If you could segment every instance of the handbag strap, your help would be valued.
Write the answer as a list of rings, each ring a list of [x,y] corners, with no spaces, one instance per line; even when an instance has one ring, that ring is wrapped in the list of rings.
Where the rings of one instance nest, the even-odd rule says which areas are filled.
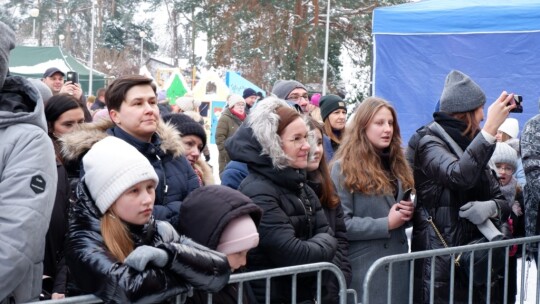
[[[457,156],[460,157],[463,155],[463,150],[459,146],[450,136],[438,123],[434,121],[428,127],[431,131],[443,139],[444,142],[447,143]],[[433,220],[432,216],[430,216],[425,207],[422,208],[426,215],[427,221],[433,228],[436,234],[445,248],[449,247]],[[459,261],[461,257],[462,253],[461,253],[456,257],[454,259],[454,264],[459,267],[460,266]]]
[[[432,218],[424,207],[422,207],[423,210],[426,215],[426,220],[433,228],[433,229],[438,237],[445,248],[447,248],[449,247],[447,243],[444,239],[442,235],[437,227],[434,222]],[[460,263],[459,263],[462,253],[460,253],[455,259],[454,257],[454,262],[455,266],[459,267],[460,265]]]
[[[429,124],[428,128],[437,135],[441,137],[444,141],[444,142],[448,144],[458,157],[460,157],[463,155],[463,151],[459,145],[453,140],[449,134],[445,131],[443,127],[438,124],[437,122],[433,121],[433,122]]]

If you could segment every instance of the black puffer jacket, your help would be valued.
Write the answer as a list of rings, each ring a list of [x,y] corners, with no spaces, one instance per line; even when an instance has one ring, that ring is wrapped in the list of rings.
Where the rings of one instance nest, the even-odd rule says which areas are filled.
[[[345,216],[341,202],[334,208],[323,207],[330,228],[334,231],[334,235],[338,242],[338,245],[335,257],[333,263],[338,266],[345,276],[347,287],[350,286],[352,278],[352,268],[348,257],[349,249],[349,242],[347,236],[347,230],[344,220]],[[322,299],[323,303],[338,303],[339,299],[339,284],[336,277],[331,273],[325,280],[323,287],[323,292]],[[309,180],[308,185],[314,190],[318,197],[321,197],[322,186],[320,182],[316,181],[316,177],[310,174],[307,176],[315,180]]]
[[[444,248],[444,246],[427,220],[427,215],[432,216],[435,224],[449,247],[464,245],[481,236],[477,227],[468,220],[459,217],[459,208],[467,202],[493,200],[499,205],[499,215],[503,218],[507,218],[509,210],[500,191],[498,182],[487,164],[495,148],[495,144],[490,144],[480,132],[465,149],[463,154],[460,158],[443,139],[439,134],[427,127],[421,131],[423,135],[415,149],[414,160],[414,176],[417,193],[416,197],[417,203],[413,219],[412,251],[419,251]],[[431,274],[431,259],[422,259],[415,262],[414,303],[428,303]],[[450,282],[450,257],[437,258],[435,269],[435,303],[447,302],[449,298]],[[468,284],[468,278],[459,277],[460,271],[456,268],[455,293],[455,303],[467,302]],[[473,302],[485,302],[485,298],[475,289]]]
[[[69,221],[69,226],[65,249],[66,261],[75,286],[70,286],[69,294],[91,293],[102,299],[106,303],[128,303],[132,302],[149,303],[162,302],[181,293],[187,292],[192,287],[213,292],[220,290],[228,282],[230,271],[228,262],[225,256],[200,245],[183,236],[179,236],[168,222],[152,220],[144,226],[130,226],[130,231],[136,247],[143,245],[158,247],[168,252],[171,261],[163,268],[148,266],[142,273],[115,259],[107,249],[100,231],[100,218],[101,214],[90,197],[84,184],[84,178],[79,184],[77,190],[79,201],[72,205]]]
[[[216,251],[219,244],[220,238],[227,225],[233,220],[245,215],[250,215],[257,226],[259,225],[262,214],[261,208],[256,205],[247,197],[238,191],[229,188],[225,186],[215,185],[201,187],[188,195],[181,206],[181,208],[178,231],[196,242]],[[227,285],[223,290],[213,295],[213,303],[228,304],[237,304],[237,299],[238,283]],[[193,296],[187,299],[186,303],[193,303],[207,304],[207,292],[195,291]],[[244,287],[245,293],[243,297],[243,303],[254,303],[253,295],[248,283]]]
[[[239,129],[226,143],[226,147],[232,160],[244,162],[248,164],[249,174],[240,185],[239,190],[254,201],[264,212],[259,229],[260,241],[258,247],[249,252],[247,266],[249,270],[260,270],[319,262],[332,262],[336,253],[337,241],[334,237],[316,194],[306,183],[305,171],[287,167],[281,170],[274,168],[270,157],[266,155],[261,155],[262,148],[259,142],[254,139],[252,129],[244,124]],[[279,277],[271,281],[271,303],[291,303],[291,277]],[[314,275],[299,278],[297,284],[297,302],[312,301],[315,297],[316,279]],[[258,281],[252,284],[256,296],[259,302],[264,303],[265,289],[265,282]]]

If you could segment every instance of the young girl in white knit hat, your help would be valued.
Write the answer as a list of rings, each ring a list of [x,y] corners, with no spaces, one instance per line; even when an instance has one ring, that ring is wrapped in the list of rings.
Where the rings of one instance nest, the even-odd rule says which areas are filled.
[[[187,293],[191,287],[211,292],[219,291],[228,281],[230,270],[226,256],[202,246],[183,236],[178,235],[169,222],[154,220],[152,215],[158,178],[150,162],[131,145],[115,137],[109,136],[95,144],[82,159],[85,174],[77,188],[78,203],[73,203],[67,238],[66,251],[66,261],[76,287],[69,289],[68,294],[94,294],[105,302],[124,303],[137,301],[148,303],[162,302],[176,295]]]

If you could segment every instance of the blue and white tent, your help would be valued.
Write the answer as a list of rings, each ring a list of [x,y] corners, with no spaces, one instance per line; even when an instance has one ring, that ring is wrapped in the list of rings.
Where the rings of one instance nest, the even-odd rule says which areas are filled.
[[[443,89],[445,77],[450,70],[457,69],[467,74],[482,87],[487,97],[486,109],[500,94],[504,90],[523,96],[524,113],[510,115],[519,120],[521,129],[529,118],[539,113],[540,81],[540,0],[429,0],[375,9],[373,15],[374,59],[373,87],[375,95],[387,99],[396,107],[404,145],[413,133],[424,124],[432,120],[432,114]]]

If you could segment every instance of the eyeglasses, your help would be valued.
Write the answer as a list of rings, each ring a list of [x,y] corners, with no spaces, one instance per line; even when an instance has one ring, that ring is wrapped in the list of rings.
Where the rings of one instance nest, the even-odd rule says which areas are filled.
[[[309,100],[308,94],[307,93],[302,95],[296,94],[288,95],[290,96],[286,99],[295,100],[300,100],[298,99],[302,98],[306,100]]]
[[[509,173],[513,173],[514,169],[511,167],[504,166],[502,165],[496,164],[496,166],[497,170],[502,171]]]
[[[292,139],[287,140],[288,142],[292,142],[295,147],[298,148],[302,147],[302,146],[308,142],[308,135],[304,135],[306,136],[299,136],[295,137]]]

